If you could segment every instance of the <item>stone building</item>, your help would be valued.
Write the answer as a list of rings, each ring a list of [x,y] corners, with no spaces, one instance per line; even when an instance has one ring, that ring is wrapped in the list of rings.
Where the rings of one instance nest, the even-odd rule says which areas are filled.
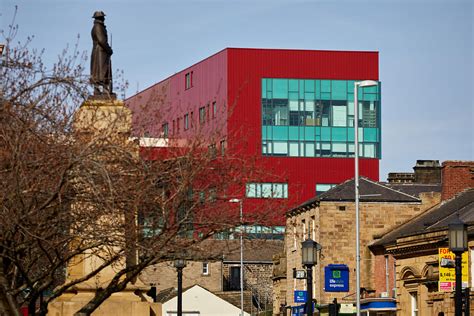
[[[294,270],[302,270],[301,259],[301,242],[308,237],[318,242],[322,247],[317,265],[313,269],[313,288],[314,298],[320,306],[331,303],[335,297],[339,302],[351,304],[356,301],[355,276],[355,223],[354,179],[343,183],[291,210],[287,214],[287,220],[285,245],[286,261],[286,282],[281,277],[281,272],[274,275],[274,295],[279,298],[278,305],[274,303],[274,314],[281,314],[283,306],[292,307],[302,304],[294,302],[294,290],[306,290],[306,280],[294,279]],[[361,272],[362,303],[368,308],[382,296],[382,300],[391,304],[390,310],[394,310],[394,300],[391,292],[394,276],[393,260],[386,262],[379,262],[375,256],[367,247],[374,237],[382,235],[431,207],[440,201],[440,192],[434,192],[431,185],[421,188],[412,184],[411,191],[418,191],[418,195],[412,195],[393,188],[385,184],[372,181],[366,178],[360,178],[360,192]],[[342,264],[347,265],[349,272],[349,290],[345,292],[329,292],[325,288],[324,276],[325,268],[331,264]],[[388,277],[389,285],[379,279],[381,275]],[[285,264],[285,260],[279,259],[279,265]],[[286,290],[278,288],[278,284],[284,286]],[[278,271],[282,269],[277,265],[274,271]],[[281,293],[285,293],[285,300],[281,297]]]
[[[240,240],[207,240],[203,245],[206,249],[206,254],[209,259],[201,258],[199,254],[191,255],[183,272],[183,287],[186,288],[198,285],[219,296],[235,305],[240,307]],[[244,278],[244,310],[250,313],[272,309],[272,272],[273,266],[272,257],[283,250],[283,240],[264,240],[260,239],[252,240],[245,239],[243,248]],[[177,274],[172,261],[161,263],[148,268],[139,276],[143,283],[156,287],[156,293],[163,293],[172,292],[177,285]]]
[[[457,216],[469,225],[469,287],[473,288],[473,270],[472,266],[474,255],[474,161],[445,161],[442,166],[442,193],[443,201],[425,212],[382,236],[373,242],[369,247],[378,259],[388,257],[396,259],[396,289],[397,315],[446,315],[454,315],[453,293],[439,290],[439,248],[448,248],[447,225]]]

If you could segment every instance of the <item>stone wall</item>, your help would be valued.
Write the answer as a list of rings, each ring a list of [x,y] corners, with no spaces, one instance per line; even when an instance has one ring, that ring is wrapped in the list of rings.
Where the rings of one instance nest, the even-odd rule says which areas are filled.
[[[305,290],[305,280],[299,280],[293,279],[293,268],[302,269],[301,260],[301,243],[309,233],[312,239],[321,244],[322,248],[317,265],[313,269],[313,293],[318,302],[322,304],[330,303],[335,298],[342,302],[349,300],[355,301],[354,291],[356,282],[355,269],[356,264],[355,255],[356,244],[355,239],[356,232],[355,223],[355,206],[353,202],[320,202],[320,206],[315,207],[287,219],[287,235],[285,241],[287,257],[287,286],[286,297],[287,305],[294,305],[293,294],[295,289]],[[386,291],[385,284],[385,263],[381,266],[367,247],[375,236],[379,236],[426,210],[440,200],[434,195],[429,195],[420,203],[394,203],[384,202],[360,203],[361,276],[361,287],[371,292],[378,293]],[[330,264],[348,264],[350,274],[349,279],[349,292],[328,293],[324,291],[324,267]],[[389,272],[393,285],[393,260],[392,267]],[[384,268],[382,273],[379,269]],[[375,275],[379,275],[376,280]],[[348,295],[352,294],[352,298]]]
[[[273,287],[272,282],[272,272],[273,266],[271,262],[264,262],[260,263],[244,263],[244,290],[250,290],[254,296],[258,297],[259,300],[263,303],[270,304],[272,301],[272,291]],[[224,263],[223,268],[223,276],[224,280],[230,280],[230,271],[231,267],[240,267],[240,263]]]
[[[222,263],[219,261],[212,261],[208,262],[209,272],[207,275],[203,274],[203,262],[188,261],[185,268],[183,270],[183,288],[189,287],[197,284],[207,289],[212,292],[217,292],[222,291]],[[144,284],[156,286],[158,292],[171,287],[177,287],[177,273],[176,268],[173,267],[173,262],[164,262],[147,268],[139,277]]]

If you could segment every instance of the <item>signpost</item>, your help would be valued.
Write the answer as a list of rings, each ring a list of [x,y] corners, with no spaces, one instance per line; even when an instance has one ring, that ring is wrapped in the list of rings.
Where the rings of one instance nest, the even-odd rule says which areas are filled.
[[[454,264],[455,254],[450,251],[449,248],[439,248],[439,292],[452,292],[455,286],[455,268]],[[468,288],[468,253],[467,251],[462,254],[462,288]]]

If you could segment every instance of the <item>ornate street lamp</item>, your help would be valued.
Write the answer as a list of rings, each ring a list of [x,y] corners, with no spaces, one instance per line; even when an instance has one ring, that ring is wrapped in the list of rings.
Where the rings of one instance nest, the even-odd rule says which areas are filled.
[[[457,217],[448,225],[449,237],[449,248],[455,255],[455,316],[462,316],[462,255],[468,248],[467,225]]]
[[[313,316],[312,295],[313,297],[312,288],[312,267],[317,264],[317,252],[321,249],[321,245],[309,238],[302,242],[302,265],[306,266],[307,272],[307,294],[306,305],[305,307],[307,316]]]
[[[176,259],[174,262],[174,266],[177,270],[178,281],[177,300],[177,316],[182,316],[182,273],[183,269],[186,265],[186,261],[183,259]]]

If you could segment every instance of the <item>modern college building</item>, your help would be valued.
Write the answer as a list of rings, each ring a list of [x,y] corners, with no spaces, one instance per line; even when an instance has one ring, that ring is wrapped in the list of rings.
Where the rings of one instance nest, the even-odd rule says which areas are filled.
[[[253,210],[265,199],[280,199],[288,204],[289,209],[354,176],[354,81],[367,80],[379,80],[378,52],[227,48],[134,95],[126,101],[134,113],[135,133],[156,138],[166,138],[171,137],[185,139],[202,132],[217,152],[232,152],[256,161],[260,169],[268,171],[265,176],[254,179],[249,179],[241,194],[246,196],[244,210]],[[379,86],[359,89],[359,108],[360,174],[375,181],[379,181],[379,160],[381,156],[381,98]],[[284,225],[283,211],[277,224]]]

